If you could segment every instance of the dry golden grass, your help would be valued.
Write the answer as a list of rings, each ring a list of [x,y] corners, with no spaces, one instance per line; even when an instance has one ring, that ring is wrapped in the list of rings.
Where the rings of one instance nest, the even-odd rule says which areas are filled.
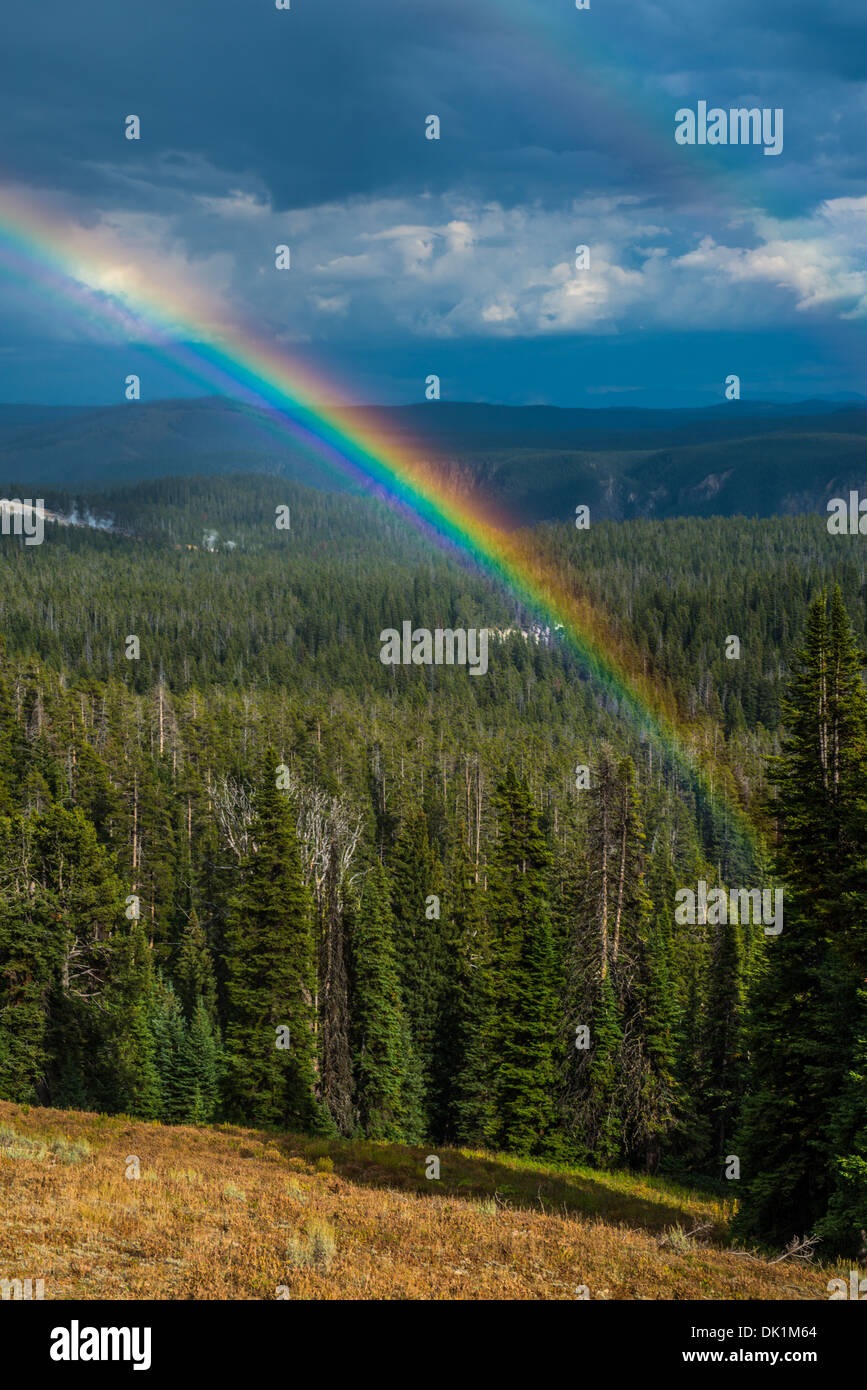
[[[581,1169],[559,1170],[502,1156],[440,1149],[441,1179],[425,1178],[426,1150],[362,1142],[312,1140],[236,1128],[173,1128],[117,1117],[0,1104],[0,1132],[7,1126],[7,1145],[0,1144],[0,1277],[45,1278],[45,1299],[270,1299],[278,1297],[329,1299],[573,1299],[582,1284],[593,1299],[826,1299],[830,1270],[789,1261],[773,1265],[723,1248],[727,1203],[653,1179]],[[708,1221],[712,1224],[699,1243],[680,1234]],[[130,1155],[140,1161],[139,1179],[125,1176]]]

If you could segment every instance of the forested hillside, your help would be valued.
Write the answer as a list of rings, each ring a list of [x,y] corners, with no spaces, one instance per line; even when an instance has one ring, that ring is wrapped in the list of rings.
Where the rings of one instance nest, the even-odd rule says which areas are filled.
[[[435,552],[377,504],[263,477],[169,480],[110,493],[45,498],[63,513],[75,503],[113,521],[111,532],[49,525],[43,546],[0,540],[0,1098],[191,1123],[219,1118],[316,1134],[465,1145],[720,1181],[739,1156],[742,1232],[777,1243],[819,1228],[829,1250],[855,1253],[867,1218],[867,999],[864,992],[865,827],[864,570],[855,538],[829,537],[822,518],[645,522],[543,528],[528,540],[603,609],[689,721],[701,719],[725,796],[710,802],[596,689],[567,648],[475,573]],[[458,668],[382,665],[379,632],[402,623],[519,630],[494,643],[484,680]],[[787,889],[786,927],[775,939],[757,923],[676,925],[676,893],[697,884]],[[726,807],[738,802],[767,833],[752,843],[738,835]],[[725,659],[727,635],[740,635],[740,659]],[[290,507],[291,529],[274,528],[278,506]]]
[[[436,461],[440,477],[459,495],[499,504],[514,526],[569,519],[578,503],[591,506],[595,520],[642,517],[799,515],[823,510],[828,499],[866,485],[863,465],[867,410],[863,402],[808,401],[785,406],[743,400],[694,410],[580,409],[499,406],[441,400],[375,411],[376,431],[415,460]],[[118,476],[130,481],[188,474],[267,473],[328,490],[356,492],[358,486],[305,442],[304,434],[264,411],[223,397],[133,402],[109,407],[52,408],[0,406],[0,476],[22,483],[38,477],[41,486],[107,486]],[[358,424],[370,425],[370,411],[342,407],[333,414],[351,433]]]

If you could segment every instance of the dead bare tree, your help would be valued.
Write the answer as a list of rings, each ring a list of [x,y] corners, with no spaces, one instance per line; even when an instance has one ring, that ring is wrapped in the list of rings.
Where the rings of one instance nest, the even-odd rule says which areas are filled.
[[[252,797],[248,789],[241,783],[224,774],[210,786],[211,801],[223,838],[239,862],[257,848],[250,834],[254,814]]]
[[[320,1031],[320,1095],[342,1133],[351,1133],[355,1122],[352,1100],[351,1060],[349,1034],[349,1001],[345,933],[346,892],[354,880],[350,872],[360,841],[363,821],[345,796],[334,796],[320,787],[303,782],[292,769],[287,769],[287,788],[295,805],[304,874],[313,896],[316,913],[319,955],[319,997],[316,1004]]]

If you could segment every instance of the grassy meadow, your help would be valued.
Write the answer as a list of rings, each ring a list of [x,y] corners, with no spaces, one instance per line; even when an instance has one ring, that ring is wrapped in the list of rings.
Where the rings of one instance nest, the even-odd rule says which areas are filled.
[[[575,1299],[584,1285],[590,1299],[824,1299],[831,1269],[786,1258],[773,1264],[754,1253],[730,1248],[725,1233],[731,1202],[646,1176],[552,1167],[504,1155],[440,1149],[440,1179],[426,1178],[428,1152],[422,1148],[368,1141],[322,1140],[234,1127],[172,1127],[115,1116],[35,1108],[0,1102],[0,1276],[44,1279],[45,1299],[558,1299]]]

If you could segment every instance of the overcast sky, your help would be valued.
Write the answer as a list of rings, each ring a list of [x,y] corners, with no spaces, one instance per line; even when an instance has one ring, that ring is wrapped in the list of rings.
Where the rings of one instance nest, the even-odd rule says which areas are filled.
[[[438,373],[448,399],[588,405],[689,405],[718,402],[730,372],[741,376],[743,396],[780,399],[863,391],[867,310],[867,85],[867,6],[859,0],[593,0],[580,12],[571,0],[294,0],[288,12],[268,0],[33,1],[5,7],[0,55],[0,183],[52,215],[62,234],[114,273],[128,263],[152,286],[181,285],[218,305],[221,322],[243,321],[319,370],[352,398],[377,402],[422,400],[426,375]],[[0,400],[84,403],[118,402],[126,372],[141,371],[144,399],[200,389],[90,317],[73,315],[9,269],[0,253]],[[783,110],[783,151],[767,156],[761,146],[678,145],[674,112],[701,102],[724,109],[743,106]],[[274,247],[291,246],[291,271],[274,269]],[[142,119],[139,142],[123,135],[129,113]],[[440,140],[425,139],[426,117],[440,119]],[[589,268],[574,267],[578,244],[590,247]]]

